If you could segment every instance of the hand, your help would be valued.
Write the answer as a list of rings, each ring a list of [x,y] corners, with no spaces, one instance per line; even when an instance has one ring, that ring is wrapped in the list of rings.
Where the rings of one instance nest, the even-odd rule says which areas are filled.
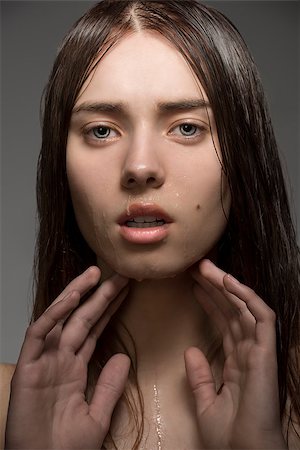
[[[210,365],[202,352],[196,348],[189,348],[185,354],[186,370],[190,385],[195,397],[200,435],[205,449],[262,449],[266,450],[287,449],[281,430],[277,372],[275,314],[254,291],[223,272],[208,260],[202,260],[194,277],[196,281],[194,291],[196,298],[222,335],[224,360],[222,389],[217,393]]]
[[[92,266],[82,274],[73,280],[39,319],[28,328],[13,379],[6,431],[6,449],[99,449],[108,431],[113,410],[124,389],[128,374],[130,362],[127,356],[119,354],[113,356],[102,370],[91,401],[87,403],[85,396],[87,381],[87,366],[95,348],[96,342],[111,317],[128,293],[127,279],[117,275],[105,281],[101,285],[82,305],[78,306],[81,297],[98,283],[100,276],[100,271],[96,266]]]

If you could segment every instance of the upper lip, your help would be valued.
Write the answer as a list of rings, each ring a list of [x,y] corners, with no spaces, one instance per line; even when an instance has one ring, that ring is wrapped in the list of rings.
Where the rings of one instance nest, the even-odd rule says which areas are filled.
[[[158,219],[163,220],[167,223],[172,222],[172,218],[159,206],[153,203],[134,203],[129,206],[119,217],[118,222],[120,225],[124,225],[125,223],[138,217],[146,217],[152,216]]]

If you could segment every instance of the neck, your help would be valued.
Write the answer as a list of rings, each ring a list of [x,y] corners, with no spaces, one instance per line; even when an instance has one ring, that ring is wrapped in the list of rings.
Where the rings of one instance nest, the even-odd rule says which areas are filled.
[[[129,294],[118,313],[118,317],[129,332],[133,340],[137,364],[137,376],[138,384],[144,403],[144,412],[149,428],[149,448],[165,449],[174,448],[184,448],[188,438],[189,448],[199,448],[199,439],[194,402],[191,391],[187,382],[184,360],[184,351],[191,346],[198,346],[206,353],[215,337],[215,332],[193,293],[193,281],[188,271],[173,278],[156,280],[146,280],[139,282],[131,280]],[[121,403],[112,425],[113,433],[116,437],[124,428],[123,424],[127,409]],[[119,328],[122,340],[130,351],[132,342],[127,333],[122,333],[123,327]],[[221,378],[219,372],[212,368],[219,386]],[[181,410],[180,416],[174,408],[174,404]]]
[[[189,346],[198,346],[205,351],[212,339],[212,331],[206,316],[194,296],[192,288],[193,281],[189,274],[186,272],[173,278],[156,280],[145,280],[141,282],[131,280],[130,293],[121,310],[119,317],[128,330],[134,341],[138,361],[139,373],[151,374],[160,377],[159,371],[170,374],[170,368],[175,369],[175,365],[182,372],[184,365],[183,353]]]

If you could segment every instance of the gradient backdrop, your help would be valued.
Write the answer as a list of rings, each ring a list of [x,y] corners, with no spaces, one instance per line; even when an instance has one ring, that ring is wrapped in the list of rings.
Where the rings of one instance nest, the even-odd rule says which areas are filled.
[[[31,311],[31,275],[36,226],[35,217],[35,175],[40,143],[39,107],[41,94],[61,40],[75,20],[81,16],[95,1],[1,1],[2,43],[1,67],[2,73],[2,126],[1,203],[2,207],[1,234],[2,254],[1,269],[1,362],[16,362]],[[206,3],[223,11],[236,25],[246,40],[259,66],[267,94],[284,166],[292,187],[292,202],[299,218],[300,211],[299,102],[299,27],[300,5],[298,1],[224,1],[206,1]]]

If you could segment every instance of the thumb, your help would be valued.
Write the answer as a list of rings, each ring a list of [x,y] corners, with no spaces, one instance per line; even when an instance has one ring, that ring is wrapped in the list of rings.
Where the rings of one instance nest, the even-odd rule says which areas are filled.
[[[112,414],[115,407],[125,388],[128,376],[130,365],[130,361],[129,357],[123,354],[116,354],[110,358],[110,359],[103,368],[96,385],[94,394],[90,404],[90,415],[108,431],[110,424]]]
[[[212,404],[213,404],[217,396],[215,383],[211,369],[206,357],[201,350],[195,347],[191,347],[185,351],[185,363],[187,376],[190,386],[195,397],[197,410],[198,414],[200,415]]]

